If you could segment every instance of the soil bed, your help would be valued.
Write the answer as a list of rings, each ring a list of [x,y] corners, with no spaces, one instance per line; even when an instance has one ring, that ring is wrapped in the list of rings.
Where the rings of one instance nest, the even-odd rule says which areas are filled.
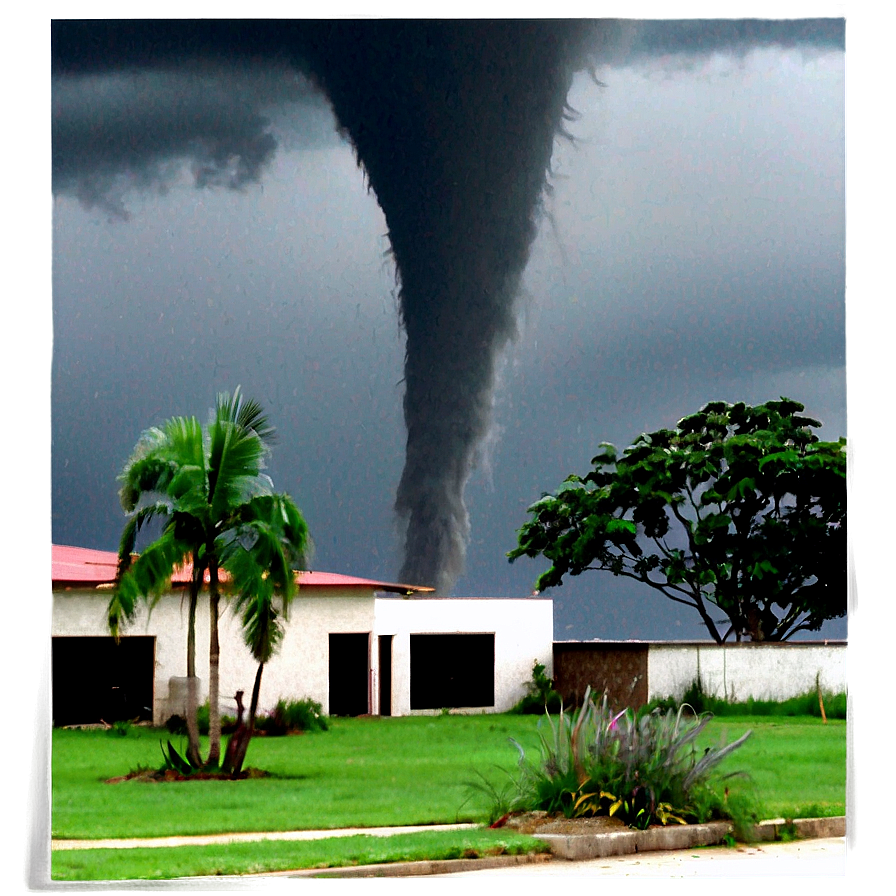
[[[172,769],[135,771],[123,776],[114,777],[106,780],[106,784],[115,784],[131,780],[150,783],[169,782],[217,780],[232,781],[268,777],[269,773],[260,769],[250,768],[244,770],[237,775],[228,775],[223,773],[207,772],[200,771],[187,775],[182,774]]]
[[[562,834],[566,835],[607,833],[612,831],[629,830],[628,826],[619,818],[608,816],[599,816],[575,818],[566,818],[562,816],[552,816],[545,812],[530,812],[512,816],[501,826],[525,834]]]

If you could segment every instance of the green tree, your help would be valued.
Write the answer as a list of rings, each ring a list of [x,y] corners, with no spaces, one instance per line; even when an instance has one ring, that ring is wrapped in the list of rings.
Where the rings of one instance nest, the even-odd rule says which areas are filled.
[[[278,583],[281,577],[263,522],[273,511],[290,514],[290,524],[274,527],[281,538],[297,537],[297,544],[280,544],[280,558],[302,556],[308,531],[288,497],[275,495],[270,478],[262,472],[275,433],[257,402],[243,398],[238,387],[233,394],[219,393],[210,422],[205,428],[193,417],[175,417],[144,432],[119,477],[121,503],[129,517],[120,541],[118,581],[107,611],[111,634],[118,636],[122,623],[133,620],[140,602],[146,601],[151,609],[170,586],[172,573],[187,562],[192,564],[188,618],[187,651],[188,701],[187,705],[188,759],[195,768],[200,765],[195,664],[195,618],[198,596],[204,583],[208,579],[210,615],[209,668],[209,753],[204,765],[215,768],[220,764],[219,646],[218,625],[221,585],[220,568],[239,580],[241,589],[254,587],[244,571],[249,558],[259,566],[269,560],[269,577]],[[163,522],[161,534],[135,558],[134,551],[138,533],[154,519]]]
[[[538,591],[562,584],[563,577],[599,569],[643,582],[675,601],[695,608],[713,639],[720,644],[729,638],[779,642],[802,630],[818,630],[824,621],[846,613],[846,441],[821,442],[811,429],[822,424],[801,414],[804,405],[786,398],[757,406],[716,402],[679,421],[675,429],[643,434],[619,456],[614,446],[604,442],[586,477],[569,476],[555,495],[546,494],[528,509],[533,517],[518,531],[518,544],[508,558],[545,556],[553,565],[537,579]]]

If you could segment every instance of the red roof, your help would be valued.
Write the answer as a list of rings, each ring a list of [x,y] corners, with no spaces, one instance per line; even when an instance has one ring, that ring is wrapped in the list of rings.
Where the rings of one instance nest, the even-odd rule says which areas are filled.
[[[59,587],[84,587],[110,585],[115,581],[118,558],[116,552],[102,551],[70,546],[52,545],[52,585]],[[425,587],[383,582],[375,580],[325,572],[303,571],[296,574],[299,586],[330,588],[352,588],[400,593],[429,592],[434,589]],[[174,585],[183,585],[189,583],[191,566],[188,565],[175,573],[171,580]]]

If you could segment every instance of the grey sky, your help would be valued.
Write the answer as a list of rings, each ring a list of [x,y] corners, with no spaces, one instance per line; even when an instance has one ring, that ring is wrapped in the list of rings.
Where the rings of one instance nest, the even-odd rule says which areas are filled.
[[[750,52],[650,57],[598,69],[605,88],[577,76],[569,101],[581,117],[569,126],[577,142],[556,142],[552,195],[524,277],[520,334],[501,367],[493,435],[466,492],[473,533],[457,595],[528,594],[543,563],[505,560],[529,503],[574,471],[583,472],[601,440],[627,445],[641,431],[668,425],[712,399],[760,401],[788,394],[825,423],[822,436],[846,435],[844,257],[844,54],[839,50],[767,47]],[[393,579],[401,562],[392,511],[406,441],[401,409],[404,338],[399,328],[385,221],[347,145],[325,126],[329,113],[297,84],[255,72],[251,84],[231,73],[225,83],[245,92],[244,118],[229,121],[226,150],[241,141],[258,149],[259,169],[241,174],[216,161],[214,97],[200,97],[210,122],[185,115],[186,141],[207,141],[194,157],[208,161],[207,181],[240,181],[239,192],[221,185],[196,188],[193,175],[164,154],[164,125],[148,85],[141,104],[118,114],[127,134],[135,121],[157,132],[164,168],[133,161],[130,181],[100,165],[58,166],[53,226],[53,539],[60,542],[114,550],[122,524],[114,478],[142,429],[175,413],[206,414],[216,391],[240,385],[264,404],[282,435],[269,472],[305,511],[316,544],[316,568]],[[646,589],[593,573],[555,590],[557,637],[683,637],[703,635],[694,617]],[[73,148],[85,131],[79,112],[103,102],[103,89],[59,94]],[[142,188],[165,172],[165,192]],[[844,623],[822,634],[845,634]],[[260,138],[273,134],[276,151]]]

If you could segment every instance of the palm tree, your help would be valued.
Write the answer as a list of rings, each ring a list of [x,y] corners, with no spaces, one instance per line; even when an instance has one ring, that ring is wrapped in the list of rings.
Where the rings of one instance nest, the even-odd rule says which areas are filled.
[[[222,768],[227,774],[237,775],[241,771],[250,739],[253,735],[264,666],[275,653],[283,635],[280,618],[287,616],[290,602],[296,591],[294,568],[304,564],[308,536],[306,523],[288,495],[260,496],[242,507],[240,525],[229,533],[222,546],[222,561],[231,573],[235,600],[235,610],[241,613],[244,639],[258,665],[246,725],[241,723],[229,742]],[[281,611],[275,605],[275,597],[280,599]]]
[[[243,398],[238,387],[233,394],[219,393],[210,423],[203,428],[194,417],[176,417],[144,432],[119,477],[121,503],[129,517],[120,542],[118,583],[108,608],[109,629],[117,638],[122,622],[134,619],[138,603],[144,599],[151,609],[169,586],[173,571],[188,562],[192,563],[187,646],[188,700],[187,704],[188,760],[196,767],[200,766],[195,667],[195,613],[201,588],[207,573],[209,588],[210,624],[209,661],[209,753],[205,765],[214,768],[220,764],[219,641],[220,568],[239,577],[241,589],[254,587],[242,571],[249,556],[257,563],[272,557],[269,541],[262,537],[264,514],[288,501],[301,523],[280,529],[281,536],[300,536],[300,545],[280,549],[283,557],[301,556],[308,535],[301,516],[286,496],[275,496],[270,478],[261,471],[275,433],[257,402]],[[156,517],[165,520],[161,535],[132,561],[138,532]],[[279,570],[270,573],[279,582]]]

